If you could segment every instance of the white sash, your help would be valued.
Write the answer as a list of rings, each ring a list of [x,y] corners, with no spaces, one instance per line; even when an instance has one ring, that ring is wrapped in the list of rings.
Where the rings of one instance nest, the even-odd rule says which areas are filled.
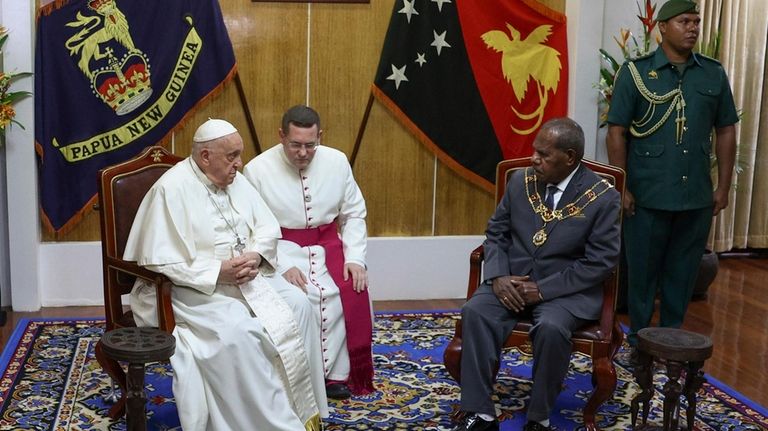
[[[253,281],[240,286],[243,296],[266,330],[279,354],[274,362],[275,369],[279,370],[290,401],[294,410],[308,430],[313,429],[319,429],[319,412],[312,389],[312,385],[308,358],[298,326],[290,308],[280,295],[264,280],[260,273]],[[317,428],[310,424],[317,421]]]

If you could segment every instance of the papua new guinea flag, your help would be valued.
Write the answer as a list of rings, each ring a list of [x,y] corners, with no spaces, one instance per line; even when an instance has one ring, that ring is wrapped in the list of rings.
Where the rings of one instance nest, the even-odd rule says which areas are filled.
[[[46,226],[54,232],[63,233],[73,226],[95,202],[97,187],[96,176],[98,169],[130,159],[147,146],[161,143],[199,103],[214,93],[234,75],[235,57],[217,0],[57,0],[41,9],[38,17],[35,74],[35,135],[39,166],[39,180],[42,218]]]
[[[373,94],[386,106],[426,145],[446,164],[468,179],[490,191],[493,187],[496,163],[504,159],[531,156],[533,138],[544,121],[567,114],[567,37],[565,17],[533,0],[396,0],[373,86]]]

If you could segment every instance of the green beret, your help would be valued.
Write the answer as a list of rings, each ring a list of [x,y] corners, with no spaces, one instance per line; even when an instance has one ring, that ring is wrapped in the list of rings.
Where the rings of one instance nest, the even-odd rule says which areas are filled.
[[[696,2],[689,0],[669,0],[661,7],[656,18],[657,21],[667,21],[667,20],[683,13],[699,13],[699,8]]]

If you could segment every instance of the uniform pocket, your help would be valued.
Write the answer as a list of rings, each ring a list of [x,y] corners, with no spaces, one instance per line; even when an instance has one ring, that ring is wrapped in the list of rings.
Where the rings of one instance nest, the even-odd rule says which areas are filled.
[[[705,96],[709,96],[716,97],[720,95],[721,89],[718,87],[708,87],[704,86],[696,89],[697,93],[698,93]]]
[[[721,98],[721,88],[714,86],[710,83],[706,83],[701,87],[696,89],[694,93],[690,97],[686,96],[686,114],[691,115],[695,114],[696,118],[692,120],[694,124],[701,125],[711,124],[714,120]]]
[[[636,156],[641,157],[660,157],[664,152],[664,148],[665,148],[663,144],[645,144],[643,145],[638,145],[634,146],[633,151]]]
[[[641,145],[634,145],[631,151],[629,163],[629,182],[636,186],[640,183],[654,182],[664,175],[665,171],[666,158],[662,156],[666,150],[664,144],[648,143],[644,143]]]

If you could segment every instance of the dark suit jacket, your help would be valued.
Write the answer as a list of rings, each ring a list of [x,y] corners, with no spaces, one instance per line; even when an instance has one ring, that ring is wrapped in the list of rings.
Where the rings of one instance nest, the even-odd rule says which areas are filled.
[[[620,194],[612,188],[585,207],[581,214],[560,221],[554,220],[546,224],[547,240],[540,248],[531,242],[534,235],[543,225],[543,219],[533,211],[526,194],[523,168],[513,174],[507,185],[505,194],[488,224],[484,246],[484,280],[489,281],[499,276],[516,275],[529,275],[532,281],[536,282],[545,301],[557,301],[577,317],[591,320],[598,319],[602,302],[602,283],[609,275],[618,262],[620,246]],[[558,203],[558,209],[575,200],[599,180],[597,174],[580,164]],[[539,181],[538,189],[542,194],[547,186]]]

